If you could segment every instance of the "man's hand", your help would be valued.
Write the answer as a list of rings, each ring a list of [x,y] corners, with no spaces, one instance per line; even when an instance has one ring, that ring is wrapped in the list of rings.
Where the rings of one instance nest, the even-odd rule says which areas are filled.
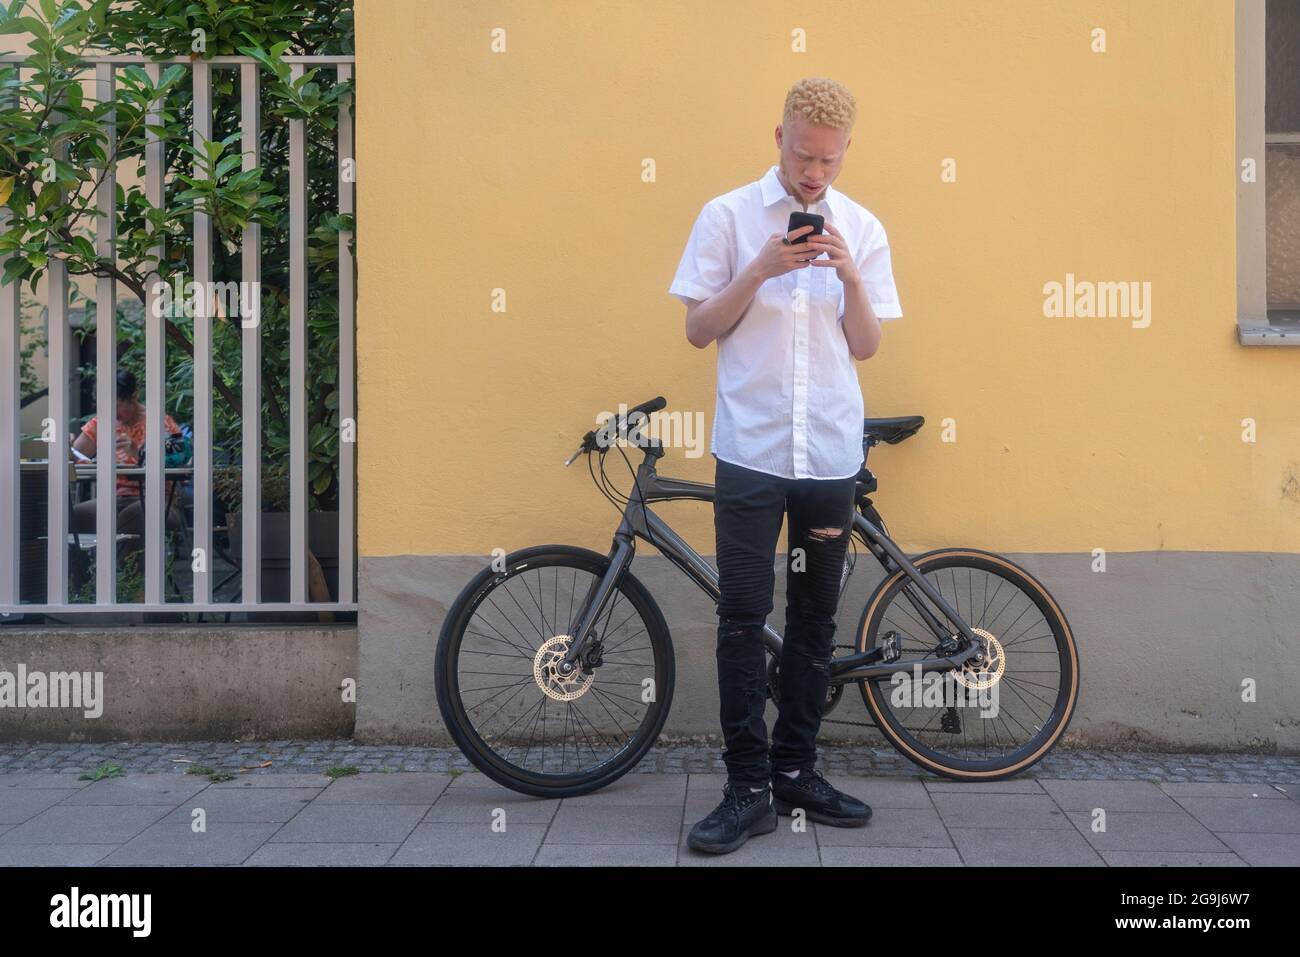
[[[824,224],[825,234],[808,237],[807,244],[819,253],[826,252],[829,258],[824,259],[814,259],[812,266],[834,267],[841,282],[847,286],[857,281],[859,275],[856,261],[850,253],[842,236],[834,226],[828,222]]]
[[[811,260],[820,254],[821,250],[815,250],[803,239],[814,227],[808,224],[789,233],[792,245],[786,245],[782,241],[787,234],[777,233],[770,236],[753,261],[751,266],[761,281],[785,274],[795,269],[806,267]]]

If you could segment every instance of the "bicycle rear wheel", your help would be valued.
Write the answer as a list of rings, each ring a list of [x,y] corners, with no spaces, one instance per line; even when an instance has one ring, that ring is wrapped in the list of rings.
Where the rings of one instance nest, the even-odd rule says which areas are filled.
[[[1079,666],[1075,642],[1063,612],[1042,585],[1022,568],[999,555],[974,549],[943,549],[914,558],[913,564],[984,642],[985,661],[963,669],[918,676],[912,666],[941,656],[937,640],[909,599],[909,595],[927,606],[942,623],[946,617],[924,597],[900,569],[882,581],[865,608],[858,628],[858,650],[874,649],[891,631],[899,636],[902,655],[891,677],[859,681],[863,701],[881,731],[900,752],[924,769],[958,780],[995,780],[1012,776],[1038,762],[1064,734],[1078,700]]]
[[[520,792],[543,797],[577,796],[606,786],[636,765],[654,743],[668,715],[674,683],[674,658],[670,635],[660,609],[641,583],[626,570],[593,632],[600,645],[600,664],[565,678],[550,668],[569,648],[569,631],[590,588],[601,579],[609,558],[585,549],[549,544],[506,555],[504,573],[485,569],[468,584],[450,610],[439,637],[435,667],[437,700],[448,731],[471,762],[494,781]]]

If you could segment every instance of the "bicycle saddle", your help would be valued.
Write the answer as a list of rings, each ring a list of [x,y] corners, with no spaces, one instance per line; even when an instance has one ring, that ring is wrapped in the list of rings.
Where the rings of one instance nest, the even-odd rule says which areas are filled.
[[[885,418],[864,418],[864,440],[871,438],[890,444],[896,444],[913,435],[918,431],[924,423],[924,416],[905,416]]]

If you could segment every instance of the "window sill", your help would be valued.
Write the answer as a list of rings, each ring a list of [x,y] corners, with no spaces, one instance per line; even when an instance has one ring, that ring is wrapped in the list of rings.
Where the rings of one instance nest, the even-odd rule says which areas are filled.
[[[1238,343],[1243,346],[1300,346],[1300,308],[1270,309],[1268,322],[1239,318],[1237,326],[1237,335]]]

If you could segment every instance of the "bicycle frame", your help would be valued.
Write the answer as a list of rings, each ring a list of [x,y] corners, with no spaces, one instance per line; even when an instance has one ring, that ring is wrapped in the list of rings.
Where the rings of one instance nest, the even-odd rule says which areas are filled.
[[[580,639],[572,642],[561,666],[571,666],[585,654],[594,628],[605,610],[617,582],[634,557],[638,537],[657,548],[669,561],[689,577],[716,605],[721,596],[717,571],[649,507],[652,503],[669,499],[686,499],[712,503],[716,489],[710,484],[658,475],[656,465],[663,452],[656,442],[642,448],[645,454],[608,554],[610,564],[603,577],[591,584],[568,633]],[[874,488],[859,478],[852,527],[888,575],[899,569],[911,580],[903,593],[933,633],[944,656],[909,663],[923,672],[952,670],[978,652],[982,644],[967,624],[868,515],[879,517],[866,494]],[[832,685],[888,676],[898,669],[892,662],[883,661],[881,648],[832,659]],[[779,656],[783,641],[781,634],[765,622],[761,636],[770,653]],[[910,589],[914,585],[954,627],[948,629]]]

